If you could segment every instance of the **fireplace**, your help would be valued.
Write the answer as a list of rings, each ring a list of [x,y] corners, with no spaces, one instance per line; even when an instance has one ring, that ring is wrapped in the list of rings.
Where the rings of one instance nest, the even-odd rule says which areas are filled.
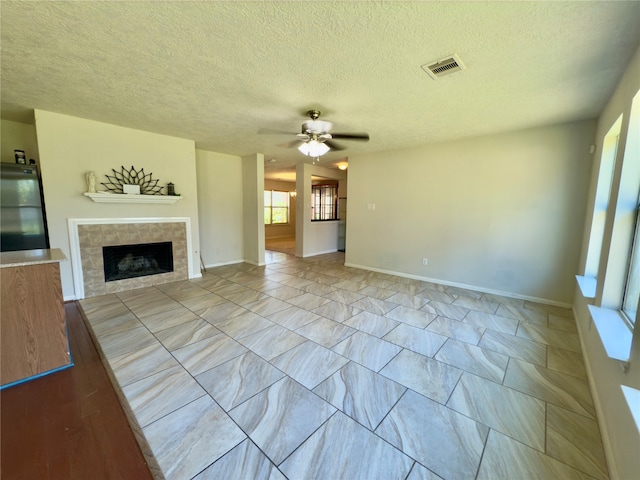
[[[103,256],[105,282],[108,282],[165,273],[173,272],[172,242],[158,242],[156,243],[149,243],[128,245],[106,246],[102,246]]]
[[[119,292],[184,280],[194,277],[191,250],[190,221],[189,217],[155,217],[157,218],[113,219],[69,219],[69,228],[74,287],[78,299]],[[129,247],[142,244],[141,250],[119,253],[115,249],[115,267],[108,267],[109,259],[104,254],[104,247]],[[151,254],[155,246],[168,244],[171,260],[158,258],[156,253]],[[126,278],[120,276],[120,270],[132,270],[134,274]],[[117,270],[118,277],[105,281],[106,277],[110,277],[109,271]],[[150,272],[149,268],[155,269],[156,263],[158,271]]]

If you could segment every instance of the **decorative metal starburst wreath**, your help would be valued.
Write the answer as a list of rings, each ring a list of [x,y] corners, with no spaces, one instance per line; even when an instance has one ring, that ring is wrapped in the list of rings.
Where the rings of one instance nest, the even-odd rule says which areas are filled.
[[[123,185],[140,185],[140,194],[153,195],[161,194],[162,187],[157,185],[159,180],[152,179],[152,173],[144,174],[144,167],[138,171],[132,166],[128,169],[121,165],[121,171],[119,172],[112,168],[113,175],[105,175],[108,181],[101,184],[109,191],[115,193],[123,193]]]

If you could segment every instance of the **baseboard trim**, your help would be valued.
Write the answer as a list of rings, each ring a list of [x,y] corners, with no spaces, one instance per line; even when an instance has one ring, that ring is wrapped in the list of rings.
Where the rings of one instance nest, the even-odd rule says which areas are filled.
[[[479,286],[449,281],[394,271],[373,267],[345,262],[344,266],[355,268],[407,278],[450,286],[462,288],[479,292],[493,294],[515,299],[531,301],[538,303],[566,308],[572,308],[572,304],[536,297],[524,295],[499,290],[483,288]]]

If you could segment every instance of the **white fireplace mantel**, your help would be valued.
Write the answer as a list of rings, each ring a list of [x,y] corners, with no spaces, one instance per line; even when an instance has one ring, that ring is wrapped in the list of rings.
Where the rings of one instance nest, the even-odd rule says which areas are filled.
[[[103,192],[91,193],[87,192],[83,194],[95,202],[100,203],[142,203],[165,204],[173,204],[184,198],[179,195],[167,196],[169,195],[155,195],[133,194],[123,194]]]

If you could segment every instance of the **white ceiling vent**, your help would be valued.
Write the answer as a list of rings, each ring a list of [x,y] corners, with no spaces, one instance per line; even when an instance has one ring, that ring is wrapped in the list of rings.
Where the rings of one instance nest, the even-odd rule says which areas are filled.
[[[466,69],[464,65],[456,54],[450,56],[421,66],[421,67],[432,79],[437,80],[437,79],[450,74]]]

